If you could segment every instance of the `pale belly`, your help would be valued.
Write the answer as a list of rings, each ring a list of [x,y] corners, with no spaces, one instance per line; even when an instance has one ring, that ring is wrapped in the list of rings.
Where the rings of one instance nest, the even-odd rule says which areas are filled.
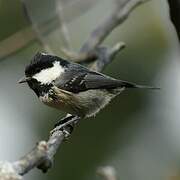
[[[112,99],[122,91],[125,89],[119,89],[110,93],[105,90],[90,90],[81,92],[76,94],[67,92],[63,90],[61,91],[58,90],[58,95],[56,100],[54,100],[51,98],[49,98],[47,94],[42,97],[39,97],[39,98],[43,103],[47,105],[55,108],[65,112],[69,113],[73,115],[77,115],[81,117],[89,117],[94,116],[110,102],[111,100]]]

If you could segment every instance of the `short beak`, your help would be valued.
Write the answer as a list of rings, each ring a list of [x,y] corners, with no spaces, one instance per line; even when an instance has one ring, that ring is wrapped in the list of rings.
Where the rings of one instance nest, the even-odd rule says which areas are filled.
[[[23,76],[18,82],[19,83],[28,83],[26,82],[32,78]]]

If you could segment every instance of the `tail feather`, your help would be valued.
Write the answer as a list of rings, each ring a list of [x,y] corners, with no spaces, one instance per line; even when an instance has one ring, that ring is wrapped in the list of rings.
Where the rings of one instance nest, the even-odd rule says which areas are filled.
[[[158,87],[148,86],[144,85],[140,85],[133,83],[132,83],[125,81],[121,81],[121,85],[126,88],[135,88],[148,89],[152,89],[157,90],[161,88]]]

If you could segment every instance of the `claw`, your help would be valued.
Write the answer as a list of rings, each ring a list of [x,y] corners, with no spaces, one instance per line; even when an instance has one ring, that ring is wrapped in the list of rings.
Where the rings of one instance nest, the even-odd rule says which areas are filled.
[[[60,123],[58,122],[55,126],[55,127],[50,133],[51,135],[58,131],[62,131],[64,136],[65,140],[69,140],[68,139],[72,132],[74,128],[74,125],[78,122],[80,118],[76,116],[70,116],[72,117],[68,117],[64,119],[62,120],[64,121],[60,121]]]

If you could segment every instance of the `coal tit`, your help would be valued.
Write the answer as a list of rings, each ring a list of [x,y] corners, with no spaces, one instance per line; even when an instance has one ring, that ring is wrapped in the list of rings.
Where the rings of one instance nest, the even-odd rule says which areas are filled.
[[[56,56],[43,53],[37,53],[34,57],[30,63],[25,69],[25,77],[18,82],[20,83],[24,83],[26,82],[29,86],[35,93],[42,102],[47,105],[58,109],[79,117],[84,118],[94,116],[110,102],[114,97],[118,95],[127,88],[144,88],[155,89],[151,87],[139,85],[125,81],[115,79],[98,72],[92,71],[85,67],[79,64],[68,61]]]

